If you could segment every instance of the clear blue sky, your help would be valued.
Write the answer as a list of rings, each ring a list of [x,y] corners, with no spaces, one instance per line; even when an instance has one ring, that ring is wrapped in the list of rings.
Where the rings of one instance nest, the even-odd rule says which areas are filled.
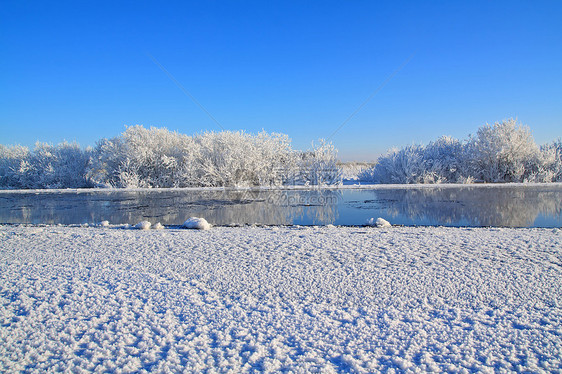
[[[530,126],[538,144],[562,137],[562,1],[153,1],[2,1],[0,5],[0,143],[31,145],[37,140],[54,143],[66,140],[94,146],[97,139],[119,135],[127,125],[161,126],[187,134],[220,129],[147,55],[153,55],[227,130],[282,132],[291,136],[295,148],[306,149],[312,140],[329,137],[410,55],[416,54],[332,139],[343,159],[373,159],[390,147],[429,142],[443,134],[462,139],[485,123],[513,117]]]

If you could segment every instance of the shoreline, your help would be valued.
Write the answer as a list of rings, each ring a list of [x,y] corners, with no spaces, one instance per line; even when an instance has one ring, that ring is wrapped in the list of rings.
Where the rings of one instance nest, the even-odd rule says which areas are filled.
[[[550,188],[562,188],[562,182],[542,183],[484,183],[462,184],[445,183],[441,184],[349,184],[325,186],[272,186],[250,187],[195,187],[173,188],[79,188],[57,189],[0,189],[0,194],[22,194],[31,193],[35,194],[44,193],[62,194],[63,193],[94,193],[131,192],[166,192],[170,191],[174,192],[209,191],[265,191],[302,190],[306,191],[327,190],[362,190],[415,189],[433,189],[478,188],[535,188],[539,187]]]

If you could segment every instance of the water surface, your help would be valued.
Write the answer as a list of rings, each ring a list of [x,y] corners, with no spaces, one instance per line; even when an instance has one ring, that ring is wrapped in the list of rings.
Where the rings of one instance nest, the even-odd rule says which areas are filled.
[[[114,224],[134,224],[142,220],[148,220],[153,223],[160,222],[165,225],[179,225],[191,216],[204,217],[214,225],[247,224],[286,225],[362,225],[370,218],[382,217],[394,224],[407,225],[476,226],[512,227],[562,227],[562,184],[545,185],[419,186],[328,189],[298,190],[176,190],[172,189],[156,190],[88,190],[60,191],[0,192],[0,223],[63,224],[97,223],[105,219]]]

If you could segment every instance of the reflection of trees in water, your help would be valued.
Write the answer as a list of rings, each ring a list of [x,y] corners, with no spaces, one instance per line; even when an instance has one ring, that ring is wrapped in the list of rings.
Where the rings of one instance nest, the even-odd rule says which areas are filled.
[[[436,188],[384,190],[374,191],[378,200],[386,201],[393,200],[388,207],[388,212],[394,216],[402,215],[414,220],[430,220],[438,224],[448,225],[463,224],[478,226],[492,226],[523,227],[532,225],[539,214],[556,217],[560,217],[562,213],[562,189],[553,187],[492,186],[488,187]]]
[[[56,193],[29,193],[21,194],[18,193],[14,194],[5,194],[0,197],[0,222],[7,223],[60,224],[95,222],[91,219],[95,215],[88,211],[86,202],[82,194]]]
[[[276,191],[281,193],[280,195],[270,196],[267,200],[276,205],[283,205],[287,207],[291,215],[292,222],[298,219],[309,221],[313,224],[318,225],[333,224],[338,216],[338,205],[342,200],[342,195],[340,191],[328,190],[288,190],[284,191]]]
[[[50,193],[0,194],[0,223],[36,223],[61,224],[91,223],[106,220],[116,224],[125,223],[136,223],[144,219],[169,225],[181,224],[191,216],[205,217],[211,223],[220,225],[237,224],[289,225],[299,221],[308,224],[323,224],[334,223],[338,217],[338,208],[343,200],[341,191],[316,189],[312,190],[192,191],[188,190],[120,191],[104,191],[69,193]],[[558,218],[562,216],[562,187],[545,185],[528,187],[522,186],[440,187],[414,189],[364,190],[359,195],[375,195],[373,200],[347,201],[347,205],[357,208],[384,210],[390,215],[407,217],[414,223],[427,221],[439,225],[510,226],[519,227],[532,225],[539,214]]]
[[[275,225],[292,224],[297,217],[304,217],[316,224],[333,223],[336,217],[337,203],[341,198],[341,192],[316,190],[309,191],[271,190],[230,191],[215,191],[157,190],[155,191],[103,191],[55,194],[15,194],[0,200],[0,222],[23,223],[74,224],[107,220],[113,223],[135,223],[144,219],[169,225],[181,224],[191,216],[203,216],[211,223],[220,225],[231,224],[264,224]]]

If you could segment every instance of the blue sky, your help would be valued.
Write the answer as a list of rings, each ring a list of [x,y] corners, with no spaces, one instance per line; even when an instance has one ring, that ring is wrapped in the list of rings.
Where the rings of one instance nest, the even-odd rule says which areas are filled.
[[[159,126],[191,135],[206,130],[221,130],[148,56],[153,55],[217,120],[225,130],[282,132],[291,136],[295,148],[306,149],[314,139],[329,137],[386,79],[413,54],[411,60],[331,139],[339,150],[342,159],[370,160],[390,147],[429,142],[442,134],[464,139],[485,123],[515,117],[530,127],[539,144],[562,136],[562,1],[152,1],[3,1],[0,7],[0,143],[31,145],[37,140],[54,143],[65,140],[93,146],[99,138],[117,136],[128,125]]]

